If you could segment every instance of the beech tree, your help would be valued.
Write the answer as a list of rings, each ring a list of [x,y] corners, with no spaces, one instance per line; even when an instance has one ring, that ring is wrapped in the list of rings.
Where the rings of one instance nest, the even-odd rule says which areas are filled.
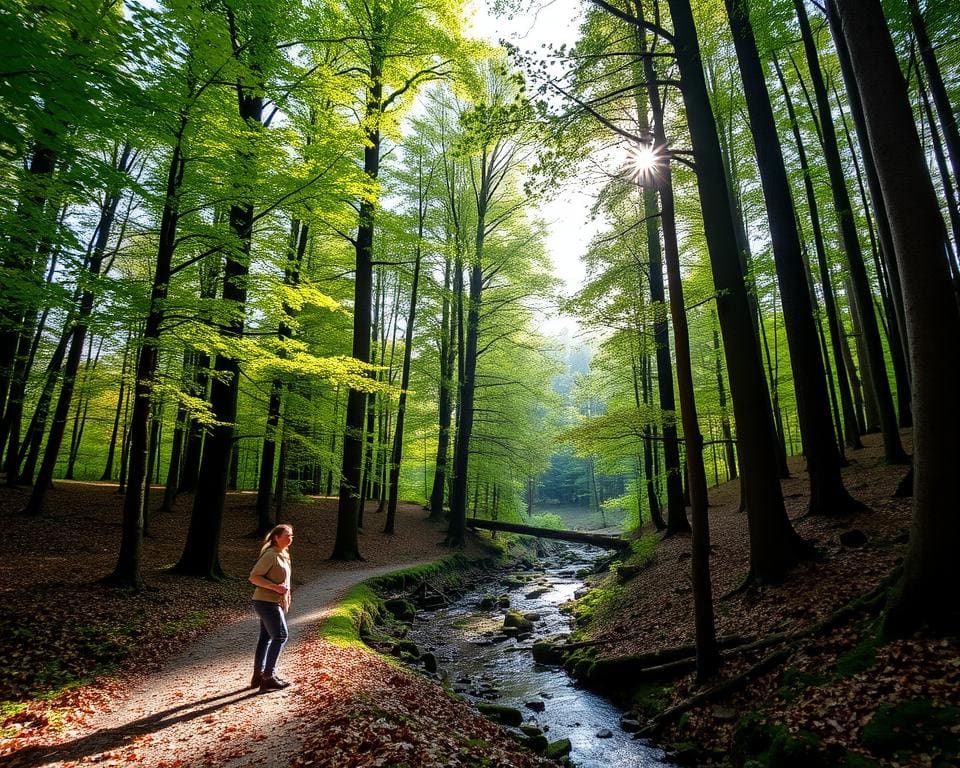
[[[954,475],[960,455],[955,436],[960,425],[960,408],[952,383],[960,347],[960,317],[951,289],[950,275],[944,248],[946,233],[911,109],[907,90],[880,3],[875,0],[837,0],[835,6],[850,54],[856,84],[863,102],[865,123],[891,225],[896,257],[901,270],[914,392],[914,513],[903,575],[887,612],[886,626],[892,633],[908,633],[924,622],[940,630],[955,631],[960,625],[960,599],[955,590],[942,590],[943,585],[958,583],[960,565],[955,555],[960,539],[960,520],[951,512],[955,488]]]

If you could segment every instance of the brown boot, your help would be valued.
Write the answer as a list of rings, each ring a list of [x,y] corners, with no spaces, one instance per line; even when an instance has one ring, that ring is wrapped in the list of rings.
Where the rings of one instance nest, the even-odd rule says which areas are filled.
[[[251,682],[249,687],[254,688],[258,688],[262,685],[263,681],[263,673],[259,670],[255,670],[252,677]]]
[[[259,692],[263,693],[276,690],[280,690],[287,687],[284,683],[271,676],[264,676],[259,687]]]

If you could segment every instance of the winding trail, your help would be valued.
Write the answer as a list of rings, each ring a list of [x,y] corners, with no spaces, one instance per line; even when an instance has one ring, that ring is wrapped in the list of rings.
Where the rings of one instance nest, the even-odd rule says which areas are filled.
[[[404,563],[325,571],[320,577],[294,590],[289,620],[290,638],[281,658],[281,674],[294,684],[288,689],[264,694],[248,687],[258,626],[252,612],[247,618],[224,625],[198,638],[183,654],[173,659],[160,672],[138,682],[109,712],[95,714],[86,725],[62,743],[35,750],[13,763],[18,766],[55,766],[59,768],[80,764],[94,764],[102,766],[141,765],[162,768],[181,766],[286,766],[299,747],[297,722],[289,714],[297,691],[303,641],[335,604],[352,586],[368,579],[429,561],[436,556]]]

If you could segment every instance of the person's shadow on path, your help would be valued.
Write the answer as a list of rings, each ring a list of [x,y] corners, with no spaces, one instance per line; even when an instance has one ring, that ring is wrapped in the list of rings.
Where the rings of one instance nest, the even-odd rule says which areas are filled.
[[[193,702],[188,702],[113,728],[98,731],[78,739],[60,744],[37,745],[14,753],[5,760],[0,757],[0,764],[6,768],[33,768],[57,761],[76,761],[85,757],[124,747],[137,737],[146,734],[157,733],[173,725],[199,718],[258,695],[257,689],[242,688],[237,690]]]

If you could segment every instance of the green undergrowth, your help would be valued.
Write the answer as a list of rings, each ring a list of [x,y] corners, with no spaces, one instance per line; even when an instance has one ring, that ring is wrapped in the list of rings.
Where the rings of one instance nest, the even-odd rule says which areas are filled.
[[[608,619],[616,617],[620,610],[623,600],[629,593],[630,587],[616,583],[615,571],[620,568],[641,568],[649,564],[655,556],[657,541],[655,534],[647,534],[631,542],[631,552],[614,569],[614,574],[593,587],[582,597],[573,603],[572,609],[575,620],[575,638],[579,639],[586,634],[582,631],[589,628],[591,624],[604,622]]]
[[[330,614],[321,624],[318,631],[321,637],[339,646],[363,646],[362,638],[373,633],[375,625],[387,621],[388,613],[384,607],[382,596],[410,589],[428,580],[434,582],[441,581],[446,585],[455,588],[462,583],[470,569],[478,567],[489,567],[499,562],[500,556],[496,551],[486,557],[472,560],[460,552],[438,560],[376,577],[355,586],[339,601],[334,605]]]

